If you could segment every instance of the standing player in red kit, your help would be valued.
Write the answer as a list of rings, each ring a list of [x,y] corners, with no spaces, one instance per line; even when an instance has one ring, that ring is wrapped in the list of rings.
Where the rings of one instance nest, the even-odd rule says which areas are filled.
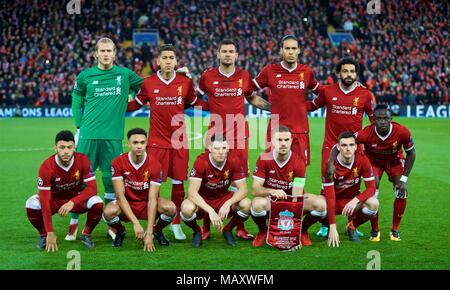
[[[229,39],[225,39],[220,42],[217,53],[217,57],[219,61],[219,66],[206,70],[201,76],[197,90],[202,95],[208,95],[208,100],[209,110],[211,114],[209,128],[206,141],[209,142],[210,136],[214,134],[220,134],[225,136],[229,143],[230,147],[228,155],[241,161],[247,177],[248,175],[248,145],[249,131],[248,124],[245,117],[244,102],[244,98],[252,105],[263,110],[270,111],[271,105],[262,98],[253,93],[255,89],[250,73],[235,66],[238,56],[237,47],[234,41]],[[236,235],[241,238],[247,240],[252,238],[242,225],[237,225]],[[209,226],[209,219],[206,217],[203,224],[202,235],[203,240],[207,239],[210,235]],[[236,190],[236,187],[232,186],[232,190]]]
[[[155,157],[161,163],[163,171],[163,182],[169,177],[172,179],[172,190],[171,197],[176,206],[178,212],[185,195],[183,181],[187,179],[189,157],[188,142],[184,120],[184,114],[185,104],[202,106],[206,104],[201,99],[196,98],[192,82],[190,79],[184,75],[175,73],[175,68],[177,64],[177,59],[175,49],[171,44],[161,45],[158,51],[158,56],[157,63],[161,70],[149,77],[145,78],[140,91],[134,100],[129,102],[127,111],[135,110],[148,103],[151,109],[150,116],[150,126],[148,139],[147,152]],[[186,237],[181,228],[179,214],[173,221],[172,230],[177,240],[184,240]]]
[[[367,88],[357,81],[357,77],[359,69],[359,65],[356,60],[350,57],[345,57],[339,61],[336,67],[336,71],[339,81],[335,84],[323,88],[319,95],[312,101],[307,102],[308,111],[313,111],[324,106],[326,107],[325,134],[322,149],[321,169],[322,177],[326,177],[326,171],[331,149],[337,142],[338,135],[346,130],[354,133],[362,129],[364,113],[368,116],[371,122],[373,122],[373,118],[374,96]],[[316,235],[326,238],[329,230],[326,226],[322,226]]]
[[[405,127],[395,122],[392,122],[392,115],[387,105],[382,104],[375,107],[374,116],[375,123],[356,133],[356,142],[364,145],[365,153],[373,166],[377,189],[376,196],[378,196],[379,184],[384,171],[387,173],[389,179],[393,185],[395,193],[395,198],[393,210],[393,220],[390,235],[390,240],[397,241],[401,241],[398,229],[406,207],[406,200],[408,196],[408,177],[413,167],[416,155],[413,139],[409,130]],[[378,223],[378,213],[375,218],[371,219],[372,224],[371,241],[376,242],[380,241],[380,235]],[[406,158],[404,157],[402,147],[406,153]]]
[[[281,125],[272,131],[272,151],[263,153],[257,161],[253,176],[253,195],[256,197],[252,200],[251,209],[251,215],[258,227],[258,233],[253,242],[253,247],[259,247],[264,245],[268,229],[266,221],[270,207],[270,197],[275,197],[279,199],[286,199],[288,195],[304,195],[304,210],[310,215],[322,220],[326,215],[326,202],[318,196],[310,193],[303,193],[304,186],[306,181],[306,167],[300,156],[291,150],[291,146],[293,138],[289,128],[285,126]],[[306,246],[311,245],[309,237],[302,232],[301,243]]]
[[[48,252],[58,251],[57,241],[52,222],[52,215],[58,213],[64,218],[69,212],[80,214],[87,212],[87,218],[86,225],[82,232],[80,238],[82,242],[86,247],[91,248],[96,247],[90,235],[100,220],[103,208],[103,203],[100,197],[96,195],[97,191],[95,176],[90,170],[90,163],[88,157],[81,153],[75,152],[75,140],[72,132],[65,130],[57,134],[55,140],[55,149],[56,153],[44,161],[39,169],[38,186],[39,193],[32,196],[26,202],[26,208],[27,216],[32,225],[37,229],[40,235],[37,246],[40,250],[45,248]]]
[[[357,147],[355,139],[352,132],[344,131],[338,137],[338,142],[335,150],[339,152],[335,159],[329,158],[336,168],[335,173],[331,178],[323,177],[323,192],[320,198],[326,199],[329,227],[328,242],[329,246],[339,246],[339,236],[337,230],[335,215],[341,214],[345,216],[350,220],[346,226],[346,230],[350,240],[357,243],[360,239],[356,231],[357,227],[375,216],[378,210],[379,204],[375,194],[376,186],[372,167],[367,157],[363,154],[356,153]],[[312,220],[308,223],[303,223],[303,229],[305,231],[316,221]],[[360,192],[360,187],[363,180],[366,188],[363,192]]]
[[[169,242],[162,232],[163,228],[171,222],[176,213],[175,205],[170,201],[163,198],[159,197],[159,189],[161,184],[162,174],[161,164],[152,156],[146,153],[147,137],[147,133],[141,128],[130,129],[127,134],[130,151],[121,155],[114,159],[112,163],[113,175],[112,179],[117,199],[116,201],[111,202],[105,207],[103,217],[107,224],[116,230],[116,236],[112,243],[113,247],[121,247],[125,236],[125,229],[119,220],[132,221],[136,239],[144,241],[144,251],[155,251],[152,236],[156,238],[161,245],[169,246]],[[138,220],[148,220],[146,233],[143,229]],[[157,216],[159,212],[159,218],[158,223],[154,226]]]
[[[211,140],[208,146],[208,151],[198,156],[191,171],[189,189],[189,198],[183,201],[181,209],[181,217],[186,224],[193,230],[193,235],[192,246],[199,247],[202,243],[202,233],[200,228],[197,224],[196,219],[208,216],[214,227],[221,229],[227,244],[231,246],[235,246],[236,242],[233,236],[232,231],[233,227],[244,222],[249,216],[251,200],[247,198],[247,192],[246,175],[241,161],[228,155],[229,147],[227,140],[223,135],[216,134],[211,136]],[[228,189],[233,182],[237,186],[237,191],[233,192]],[[232,217],[228,224],[223,227],[223,220],[232,215]]]
[[[290,128],[292,132],[292,151],[296,152],[304,161],[307,166],[310,162],[309,133],[309,127],[307,113],[307,102],[306,93],[308,89],[315,94],[321,91],[321,87],[315,78],[311,67],[298,63],[298,60],[300,51],[297,38],[292,35],[286,35],[281,41],[280,54],[282,58],[282,63],[266,65],[253,81],[258,89],[269,88],[269,102],[271,105],[271,116],[267,131],[267,144],[270,144],[271,136],[271,128],[275,128],[279,125],[284,125]]]

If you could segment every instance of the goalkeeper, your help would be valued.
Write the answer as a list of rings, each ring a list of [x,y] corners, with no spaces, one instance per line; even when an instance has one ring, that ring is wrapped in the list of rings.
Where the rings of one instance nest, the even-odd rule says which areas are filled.
[[[94,56],[98,64],[82,71],[77,76],[72,95],[72,110],[77,130],[76,139],[77,151],[86,154],[90,160],[92,173],[100,167],[105,192],[104,194],[105,204],[116,199],[112,181],[111,163],[113,159],[122,153],[122,140],[124,135],[125,115],[130,89],[136,92],[140,89],[143,79],[129,69],[114,65],[117,49],[113,41],[108,38],[100,38],[95,46]],[[72,213],[69,230],[65,240],[75,240],[78,226],[78,215]],[[110,228],[109,233],[114,239],[114,233]]]

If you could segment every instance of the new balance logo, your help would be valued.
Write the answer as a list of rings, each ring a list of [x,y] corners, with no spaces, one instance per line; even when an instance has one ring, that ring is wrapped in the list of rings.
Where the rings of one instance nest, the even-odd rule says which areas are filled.
[[[337,97],[333,97],[332,100],[333,101],[337,101]]]
[[[270,170],[269,172],[270,174],[274,174],[275,172],[275,170]]]
[[[61,179],[62,178],[57,178],[56,177],[55,182],[59,182]]]
[[[124,175],[130,175],[130,172],[124,172]]]
[[[371,147],[377,147],[377,144],[372,144]]]
[[[98,85],[98,80],[95,80],[91,83],[94,85]]]
[[[211,178],[215,175],[211,174],[206,177]]]
[[[159,93],[159,89],[155,89],[154,92],[155,93]]]
[[[281,74],[278,74],[277,73],[276,78],[280,78],[281,76]]]
[[[214,81],[213,84],[214,85],[218,85],[220,83],[218,81]]]

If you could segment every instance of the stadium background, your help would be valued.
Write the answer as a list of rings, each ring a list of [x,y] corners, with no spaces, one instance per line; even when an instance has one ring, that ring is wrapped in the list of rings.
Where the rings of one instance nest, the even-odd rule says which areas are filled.
[[[2,269],[66,269],[68,251],[73,249],[81,251],[81,269],[366,269],[368,250],[380,251],[382,269],[449,269],[450,238],[447,230],[450,226],[447,211],[450,189],[448,160],[449,104],[448,62],[449,56],[448,24],[449,6],[445,1],[381,1],[380,14],[367,14],[367,1],[317,1],[310,3],[295,1],[163,1],[81,1],[81,14],[67,14],[66,1],[41,1],[0,2],[0,39],[0,160],[1,164],[0,191],[2,197],[0,212]],[[403,241],[398,244],[385,240],[392,213],[392,190],[385,177],[381,189],[381,210],[382,243],[373,244],[365,240],[359,245],[349,244],[342,232],[344,220],[338,220],[343,246],[338,249],[329,249],[323,241],[313,238],[314,246],[294,253],[280,253],[270,248],[252,249],[249,243],[241,241],[236,249],[228,248],[218,232],[199,251],[191,249],[189,240],[183,243],[174,242],[169,248],[158,247],[157,253],[143,255],[133,240],[131,227],[123,249],[111,249],[109,240],[104,236],[106,227],[102,222],[94,233],[97,248],[89,252],[78,242],[62,241],[68,220],[54,217],[60,249],[56,254],[39,253],[34,247],[37,235],[26,219],[24,205],[25,199],[36,191],[36,174],[40,163],[52,153],[52,141],[56,132],[64,128],[74,128],[70,110],[72,84],[79,71],[93,64],[92,49],[96,39],[105,34],[115,40],[119,50],[117,64],[128,67],[144,76],[155,72],[156,44],[139,46],[133,43],[133,31],[155,31],[160,42],[176,44],[180,58],[179,64],[190,67],[196,81],[205,68],[216,65],[215,52],[218,42],[225,37],[234,37],[238,43],[240,56],[238,65],[255,75],[266,63],[278,61],[278,40],[283,35],[292,33],[298,36],[301,48],[301,62],[312,66],[319,81],[325,85],[336,81],[333,71],[334,65],[344,54],[352,54],[359,60],[362,68],[360,78],[376,95],[378,102],[398,106],[399,112],[424,112],[421,116],[431,118],[395,119],[410,128],[415,139],[418,156],[410,180],[411,195],[401,229]],[[324,121],[320,111],[311,121],[312,166],[308,168],[307,191],[317,193],[320,187],[319,167]],[[126,129],[138,126],[148,129],[148,118],[126,118]],[[350,33],[352,38],[335,46],[329,36],[334,32]],[[250,154],[250,165],[254,163],[260,151],[254,149]],[[257,228],[248,220],[247,227],[254,233]],[[262,118],[256,110],[249,108],[253,117]],[[21,117],[70,117],[66,118],[16,118]],[[201,150],[192,150],[191,161]],[[168,196],[168,187],[162,187],[162,194]],[[366,224],[361,230],[367,234],[369,230]],[[205,128],[197,128],[195,133],[200,134]]]

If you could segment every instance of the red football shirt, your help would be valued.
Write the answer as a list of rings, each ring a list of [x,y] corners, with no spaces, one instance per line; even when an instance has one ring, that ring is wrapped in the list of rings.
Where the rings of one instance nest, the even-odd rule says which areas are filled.
[[[128,202],[147,202],[149,192],[150,184],[154,184],[160,187],[162,180],[162,172],[161,163],[152,156],[147,153],[144,159],[139,165],[134,163],[131,158],[131,152],[124,153],[114,159],[112,163],[113,175],[112,180],[123,179],[125,187],[125,196]]]
[[[217,133],[224,134],[228,140],[240,140],[249,137],[248,125],[245,118],[244,101],[244,97],[252,94],[255,89],[250,73],[237,67],[231,74],[224,74],[220,68],[211,68],[204,72],[200,79],[197,91],[204,95],[208,95],[208,100],[210,113],[216,116],[211,115],[209,127],[215,129],[209,134]],[[245,127],[245,131],[237,131],[244,129]],[[216,118],[220,118],[218,121]]]
[[[278,64],[270,64],[265,67],[254,80],[254,82],[258,89],[262,89],[266,87],[270,88],[269,97],[269,101],[271,104],[271,122],[277,114],[279,117],[279,124],[288,126],[293,133],[309,133],[309,127],[306,106],[306,93],[307,89],[317,92],[319,84],[315,78],[312,70],[309,66],[297,63],[293,69],[288,69],[281,63]]]
[[[141,105],[145,105],[148,101],[151,110],[150,115],[150,127],[148,139],[149,140],[148,147],[171,148],[179,149],[182,147],[187,148],[186,130],[184,120],[185,101],[191,105],[195,103],[197,99],[193,88],[192,81],[184,75],[174,73],[173,77],[169,80],[165,80],[159,72],[144,79],[141,89],[136,97],[136,101]]]
[[[337,142],[337,139],[340,133],[347,131],[354,133],[362,129],[363,117],[365,112],[373,123],[373,117],[374,97],[370,91],[358,82],[355,82],[353,87],[346,92],[342,87],[339,81],[338,83],[325,87],[319,95],[312,102],[314,109],[325,106],[326,106],[325,134],[324,138],[323,147],[327,147],[331,149]]]
[[[52,212],[50,200],[55,199],[67,201],[71,200],[76,204],[87,200],[96,194],[96,189],[95,175],[90,169],[90,163],[88,157],[81,153],[75,152],[67,168],[59,162],[56,154],[51,156],[42,163],[39,169],[38,186],[39,196],[44,219],[44,225],[47,232],[53,232],[52,219],[51,220]],[[83,183],[87,185],[83,190]]]
[[[205,152],[197,157],[190,174],[190,179],[194,179],[201,180],[201,186],[198,193],[204,198],[208,200],[211,200],[219,198],[224,195],[228,194],[228,189],[232,182],[245,181],[245,172],[239,160],[232,158],[228,158],[224,163],[221,168],[217,167],[212,161],[211,153]]]
[[[414,143],[410,131],[405,127],[395,122],[392,121],[389,132],[385,137],[380,136],[376,130],[375,125],[371,125],[356,133],[355,132],[356,142],[364,145],[365,153],[371,159],[380,159],[387,160],[402,159],[404,158],[402,148],[406,151],[411,151],[414,147]]]
[[[274,155],[274,151],[262,153],[258,159],[254,170],[253,177],[264,181],[264,187],[268,188],[284,190],[288,195],[292,194],[293,179],[297,177],[305,178],[306,174],[306,168],[302,158],[294,152],[290,151],[288,159],[283,163],[279,163]]]
[[[327,208],[329,223],[331,224],[335,224],[335,207],[336,199],[352,199],[355,197],[362,202],[375,194],[376,187],[375,184],[375,179],[372,167],[367,157],[361,154],[355,154],[351,164],[348,165],[343,163],[338,157],[334,162],[336,170],[333,178],[334,182],[323,178],[323,187],[327,202]],[[363,179],[365,183],[366,190],[360,193],[360,187]]]

